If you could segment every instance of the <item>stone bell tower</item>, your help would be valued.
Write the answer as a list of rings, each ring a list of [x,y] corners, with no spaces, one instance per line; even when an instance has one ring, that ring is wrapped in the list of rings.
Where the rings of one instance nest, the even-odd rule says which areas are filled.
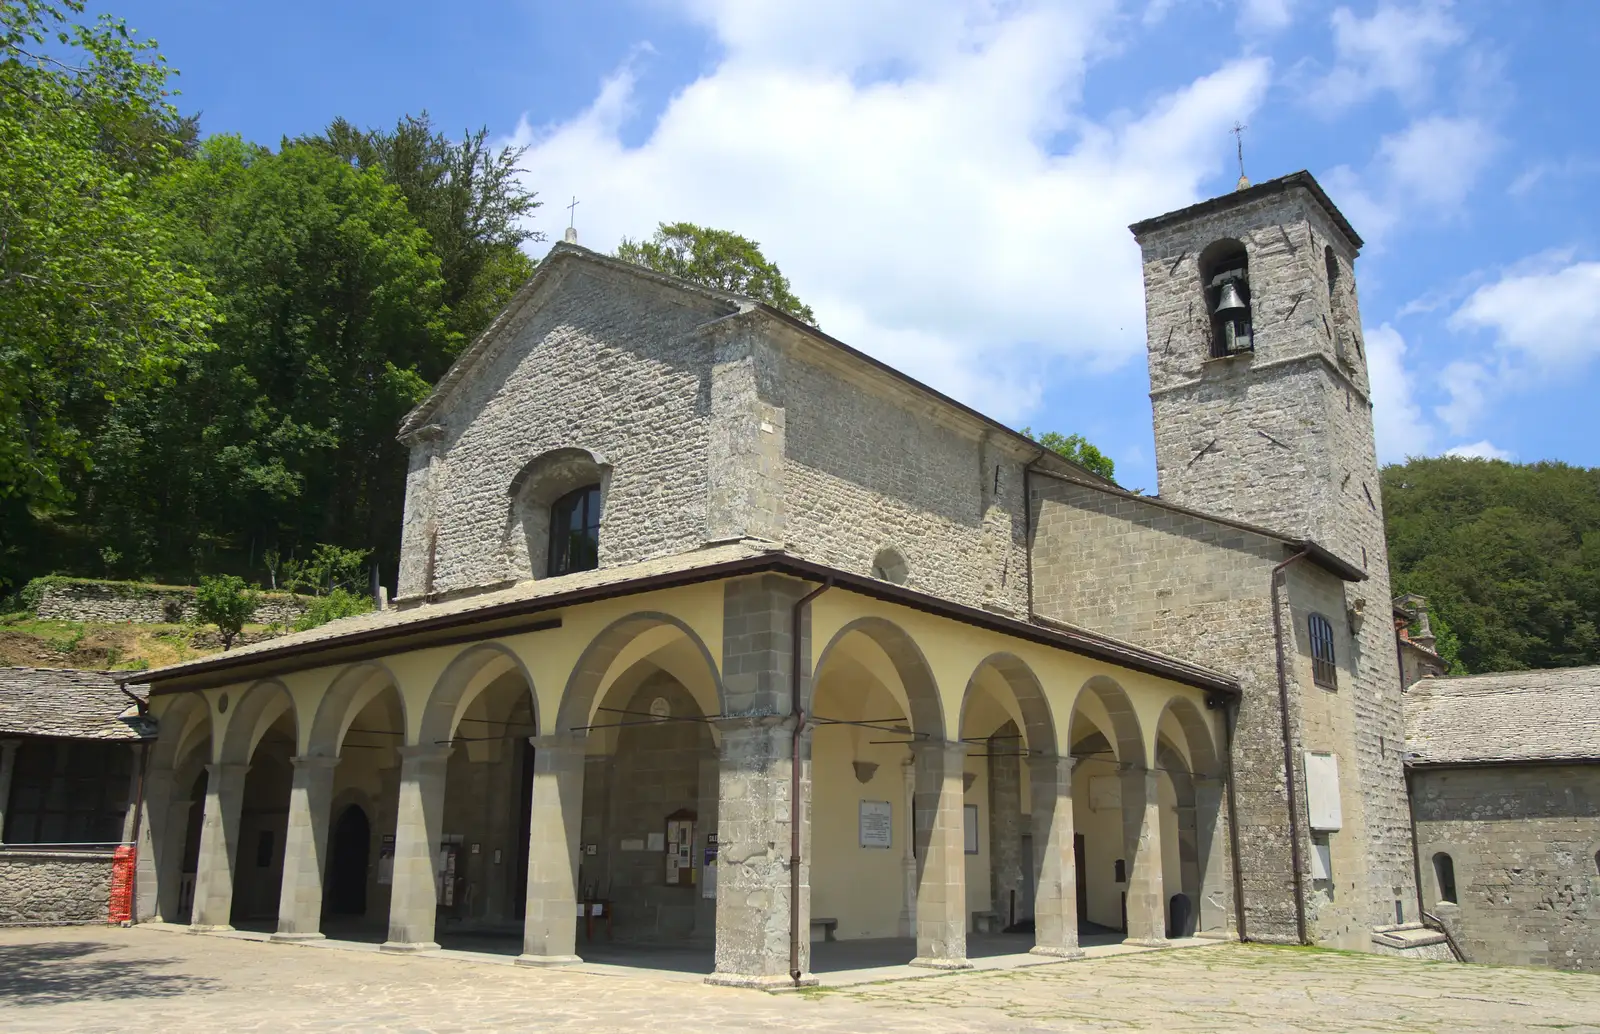
[[[1136,224],[1131,228],[1143,251],[1149,361],[1160,496],[1167,501],[1315,540],[1365,570],[1384,567],[1381,512],[1366,359],[1357,307],[1352,264],[1363,242],[1310,175],[1301,171]]]
[[[1347,737],[1336,748],[1349,790],[1362,799],[1367,914],[1372,927],[1416,920],[1403,780],[1403,733],[1398,670],[1390,613],[1389,575],[1367,364],[1352,268],[1363,241],[1310,174],[1300,171],[1132,225],[1142,252],[1147,312],[1147,342],[1160,498],[1172,503],[1313,541],[1367,573],[1366,580],[1344,584],[1344,613],[1335,613],[1356,685],[1314,703],[1326,713],[1342,713]],[[1266,628],[1261,648],[1270,654],[1272,629]]]

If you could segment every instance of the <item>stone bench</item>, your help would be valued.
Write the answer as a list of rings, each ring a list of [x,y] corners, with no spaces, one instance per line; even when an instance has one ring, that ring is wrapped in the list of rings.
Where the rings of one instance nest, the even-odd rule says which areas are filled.
[[[995,933],[1002,932],[1004,925],[998,914],[992,911],[978,911],[971,914],[971,930],[975,933]]]
[[[836,941],[836,933],[838,922],[837,918],[829,918],[815,917],[810,920],[810,939],[812,943]]]

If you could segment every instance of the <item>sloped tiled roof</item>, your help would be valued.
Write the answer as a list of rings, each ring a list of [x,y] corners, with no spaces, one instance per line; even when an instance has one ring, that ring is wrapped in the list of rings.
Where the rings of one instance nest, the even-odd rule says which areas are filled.
[[[1405,694],[1406,746],[1413,765],[1501,763],[1523,761],[1600,761],[1600,666],[1515,672],[1455,678],[1423,679]]]
[[[0,667],[0,735],[27,735],[100,740],[136,740],[154,736],[154,725],[140,719],[136,705],[119,687],[111,672],[23,667]],[[142,698],[147,695],[144,685],[128,686],[129,691]]]

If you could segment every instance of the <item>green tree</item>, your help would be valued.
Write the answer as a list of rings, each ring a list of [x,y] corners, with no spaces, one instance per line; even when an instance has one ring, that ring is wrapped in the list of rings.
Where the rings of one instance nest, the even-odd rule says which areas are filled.
[[[370,612],[373,608],[373,602],[370,596],[350,592],[342,588],[335,588],[329,593],[313,598],[307,609],[296,621],[293,626],[295,631],[304,631],[342,618]]]
[[[259,592],[252,586],[248,586],[242,578],[232,575],[202,577],[196,592],[196,611],[200,621],[218,626],[225,651],[229,649],[245,623],[253,616],[259,600]]]
[[[545,239],[527,223],[541,205],[535,192],[522,187],[518,163],[527,148],[488,146],[486,126],[454,140],[433,129],[428,113],[401,118],[391,130],[360,130],[346,120],[338,118],[319,136],[304,138],[301,142],[323,147],[363,169],[376,169],[400,191],[413,218],[429,234],[432,248],[440,260],[444,304],[450,310],[449,323],[459,339],[469,339],[486,327],[533,272],[534,262],[521,250],[524,243]]]
[[[1050,430],[1036,436],[1030,427],[1023,427],[1021,433],[1048,449],[1109,481],[1114,479],[1114,461],[1081,435],[1064,435]]]
[[[202,280],[175,258],[169,233],[137,200],[143,183],[167,170],[193,130],[166,101],[167,68],[150,41],[137,41],[122,21],[105,16],[86,24],[82,0],[0,0],[0,502],[11,501],[5,524],[16,520],[16,506],[60,507],[70,499],[65,480],[90,459],[90,446],[110,406],[167,382],[179,365],[202,349],[215,312]]]
[[[813,311],[793,294],[789,282],[776,265],[764,256],[758,243],[737,234],[684,222],[660,224],[652,237],[646,241],[623,240],[616,251],[617,257],[683,279],[764,302],[814,326],[816,321]]]

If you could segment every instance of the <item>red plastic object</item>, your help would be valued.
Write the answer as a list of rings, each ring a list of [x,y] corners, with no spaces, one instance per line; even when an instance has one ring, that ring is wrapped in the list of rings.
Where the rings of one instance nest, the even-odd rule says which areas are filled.
[[[132,919],[134,877],[136,859],[136,849],[129,844],[114,849],[108,921],[113,924],[128,922]]]

